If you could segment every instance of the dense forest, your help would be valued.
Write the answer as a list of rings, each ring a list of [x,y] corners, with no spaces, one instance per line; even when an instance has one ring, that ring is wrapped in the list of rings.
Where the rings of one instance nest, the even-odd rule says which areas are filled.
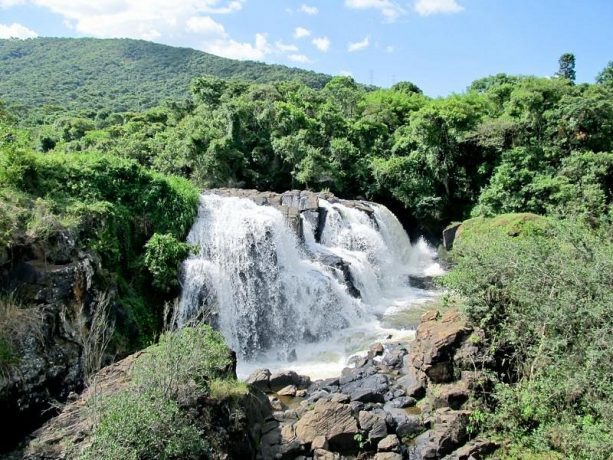
[[[200,53],[125,40],[91,41],[77,53],[64,50],[73,46],[73,40],[56,40],[57,55],[39,59],[45,40],[0,42],[3,75],[0,92],[8,103],[36,109],[36,115],[0,105],[0,261],[10,260],[12,251],[27,241],[54,250],[59,234],[75,235],[81,247],[96,250],[130,315],[119,323],[120,335],[115,337],[124,351],[142,347],[160,331],[162,301],[176,293],[176,267],[190,249],[182,242],[196,212],[199,188],[237,187],[279,191],[295,188],[331,191],[342,198],[362,197],[390,205],[404,222],[435,240],[449,223],[467,220],[461,237],[449,257],[454,268],[442,283],[462,296],[466,316],[487,331],[487,348],[498,370],[475,397],[471,428],[504,440],[503,454],[512,459],[531,451],[538,458],[608,458],[611,449],[612,361],[609,337],[613,334],[611,217],[613,162],[613,63],[609,63],[592,84],[575,84],[573,69],[563,65],[553,78],[498,74],[474,81],[464,93],[430,99],[413,83],[400,82],[388,89],[364,87],[348,77],[328,77],[247,63],[238,64]],[[14,328],[0,324],[0,367],[11,365]],[[75,78],[73,84],[40,77],[58,65]],[[116,78],[133,64],[139,82]],[[204,72],[212,74],[192,79],[190,98],[183,98],[187,80]],[[97,83],[104,68],[105,81],[123,85],[123,89]],[[81,73],[86,59],[97,61],[101,67],[87,65],[90,76]],[[74,60],[67,65],[63,52]]]
[[[295,79],[313,87],[322,87],[330,77],[310,71],[278,65],[271,65],[250,61],[239,61],[220,57],[192,49],[174,47],[138,40],[127,39],[59,38],[37,38],[24,40],[0,39],[0,98],[17,107],[19,111],[34,118],[57,112],[82,113],[90,116],[102,111],[110,112],[143,110],[157,105],[166,100],[181,100],[189,97],[189,83],[193,78],[206,74],[226,78],[233,78],[262,83]]]

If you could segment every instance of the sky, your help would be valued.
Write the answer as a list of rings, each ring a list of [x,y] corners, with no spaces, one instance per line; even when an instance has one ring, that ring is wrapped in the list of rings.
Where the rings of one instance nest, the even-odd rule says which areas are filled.
[[[557,60],[562,53],[571,52],[576,56],[577,82],[593,82],[597,74],[613,57],[613,0],[307,0],[303,1],[255,0],[0,0],[0,38],[32,38],[38,36],[68,37],[137,38],[177,46],[184,46],[235,59],[246,59],[288,65],[335,75],[350,75],[360,82],[387,87],[398,81],[412,81],[432,97],[463,91],[475,79],[498,73],[550,76],[557,70]]]

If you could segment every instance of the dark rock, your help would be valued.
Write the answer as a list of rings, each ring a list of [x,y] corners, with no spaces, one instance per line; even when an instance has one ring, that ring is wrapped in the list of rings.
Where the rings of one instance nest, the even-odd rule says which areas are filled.
[[[437,392],[431,396],[432,405],[435,409],[438,408],[449,407],[452,409],[457,410],[469,399],[469,394],[467,386],[465,382],[460,381],[452,384],[443,385],[437,388]]]
[[[434,417],[434,425],[432,429],[417,437],[409,450],[409,458],[418,460],[425,459],[439,459],[452,452],[466,442],[468,438],[466,429],[468,422],[469,411],[454,411],[447,408],[437,410]]]
[[[406,368],[406,375],[405,375],[397,380],[396,384],[405,391],[406,395],[418,399],[424,396],[426,391],[426,379],[425,374],[413,367]]]
[[[443,244],[444,248],[448,251],[452,249],[455,238],[458,230],[462,223],[454,223],[446,227],[443,231]]]
[[[388,402],[389,406],[395,408],[402,408],[411,407],[415,406],[417,402],[414,398],[406,396],[400,396],[402,397],[395,398]]]
[[[408,278],[409,286],[414,287],[419,289],[428,290],[435,289],[435,285],[433,279],[433,277],[429,276],[423,276],[409,275]]]
[[[380,413],[365,411],[360,411],[358,418],[359,424],[361,429],[368,432],[368,438],[371,440],[378,440],[383,438],[388,435],[385,413]]]
[[[311,382],[309,376],[302,376],[293,371],[281,371],[270,375],[269,384],[271,391],[275,392],[289,385],[295,385],[299,389],[304,389],[308,388]]]
[[[374,374],[359,380],[355,380],[345,385],[341,386],[341,391],[349,395],[352,401],[373,402],[383,403],[385,394],[389,388],[389,382],[388,377],[382,374]]]
[[[403,363],[403,358],[407,355],[408,351],[404,348],[397,348],[392,350],[387,350],[383,356],[381,363],[382,364],[389,368],[396,369],[401,368]]]
[[[341,376],[339,380],[339,385],[342,386],[355,381],[360,380],[377,373],[377,368],[371,365],[370,366],[357,368],[344,368],[341,373]]]
[[[463,446],[444,457],[444,460],[475,460],[484,458],[493,452],[499,447],[497,443],[482,439],[476,439],[470,441]]]
[[[267,369],[256,369],[252,374],[248,376],[245,382],[264,392],[270,391],[270,380],[271,372]]]

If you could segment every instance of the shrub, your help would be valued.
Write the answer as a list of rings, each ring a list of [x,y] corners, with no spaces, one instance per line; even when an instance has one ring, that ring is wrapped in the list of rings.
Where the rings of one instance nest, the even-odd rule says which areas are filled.
[[[569,220],[562,221],[548,220],[548,225],[534,231],[521,233],[521,237],[510,236],[505,226],[490,226],[473,238],[460,238],[453,252],[455,267],[446,277],[444,284],[465,297],[465,311],[472,322],[486,329],[489,349],[497,363],[499,384],[494,392],[495,408],[488,425],[492,430],[512,439],[515,444],[536,451],[555,450],[571,458],[606,459],[610,452],[611,427],[613,423],[610,408],[613,403],[613,389],[610,378],[613,373],[613,355],[610,339],[613,332],[613,246],[608,227],[594,230],[579,221]]]
[[[153,277],[153,282],[154,286],[163,291],[168,291],[173,287],[178,286],[177,275],[177,269],[181,262],[186,258],[189,253],[189,244],[178,241],[172,234],[161,234],[155,233],[145,246],[145,265]]]
[[[192,459],[208,458],[211,443],[206,439],[214,436],[210,429],[210,418],[206,407],[199,407],[198,413],[185,410],[185,405],[192,401],[202,401],[205,396],[233,398],[246,393],[245,385],[236,381],[234,377],[232,357],[220,334],[207,325],[201,325],[163,334],[158,343],[148,348],[135,361],[129,376],[130,381],[128,386],[109,396],[91,398],[88,404],[96,421],[93,433],[93,443],[83,451],[82,458],[86,460],[101,459],[129,459],[139,460],[145,458],[174,459]]]

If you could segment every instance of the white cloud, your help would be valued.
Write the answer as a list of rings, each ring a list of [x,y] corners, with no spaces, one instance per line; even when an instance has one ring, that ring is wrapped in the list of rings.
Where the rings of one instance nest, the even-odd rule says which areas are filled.
[[[25,0],[0,0],[0,8],[8,8],[25,3]]]
[[[259,33],[256,34],[254,43],[244,42],[239,42],[227,36],[210,41],[204,44],[203,50],[216,55],[234,59],[245,60],[262,60],[273,51],[267,40],[265,34]]]
[[[330,41],[327,37],[317,37],[312,40],[313,45],[323,52],[327,52],[330,47],[331,42]]]
[[[319,11],[319,9],[318,8],[314,6],[310,6],[305,4],[302,4],[300,8],[300,11],[309,15],[317,15]]]
[[[394,46],[390,45],[389,45],[385,47],[385,52],[388,53],[393,53],[395,50]]]
[[[293,36],[297,39],[304,38],[310,36],[311,32],[307,29],[303,27],[297,27],[294,32]]]
[[[424,16],[435,14],[444,14],[457,13],[465,9],[455,1],[457,0],[416,0],[414,7],[417,13]]]
[[[353,75],[351,71],[347,70],[343,70],[339,71],[339,73],[340,76],[353,77]]]
[[[306,64],[307,63],[311,63],[311,61],[308,57],[303,54],[293,54],[288,56],[288,58],[292,61]]]
[[[19,39],[34,38],[38,36],[38,34],[32,30],[20,24],[16,23],[13,23],[9,25],[0,24],[0,39],[19,38]]]
[[[63,18],[65,23],[78,33],[98,37],[119,37],[151,39],[176,34],[183,32],[186,22],[193,17],[205,17],[210,14],[227,14],[235,12],[242,8],[246,0],[109,0],[103,1],[81,0],[0,0],[2,6],[14,4],[19,1],[47,9]]]
[[[224,27],[222,24],[218,23],[208,16],[193,16],[188,19],[186,23],[187,29],[188,31],[209,36],[226,36],[226,32]]]
[[[368,47],[370,43],[369,38],[368,36],[362,40],[358,42],[352,42],[348,44],[348,48],[346,49],[350,52],[353,52],[362,50]]]
[[[402,15],[406,14],[406,12],[399,4],[392,0],[345,0],[345,6],[352,9],[374,9],[379,10],[384,17],[388,22],[392,22]]]
[[[299,51],[297,46],[293,44],[287,44],[281,41],[276,41],[275,44],[276,49],[280,51],[281,52],[297,52]]]

